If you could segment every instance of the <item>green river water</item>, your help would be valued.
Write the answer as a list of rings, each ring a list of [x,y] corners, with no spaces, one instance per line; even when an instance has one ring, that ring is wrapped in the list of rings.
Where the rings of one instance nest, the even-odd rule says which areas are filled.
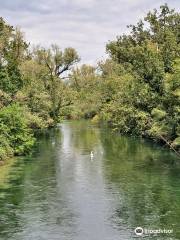
[[[20,158],[12,164],[5,179],[0,184],[0,240],[110,240],[151,239],[180,239],[180,169],[177,157],[170,151],[141,139],[122,137],[105,128],[99,128],[85,121],[65,122],[55,129],[46,132],[40,137],[34,153],[31,157]],[[161,229],[174,230],[169,234],[145,234],[141,237],[136,236],[134,230],[137,226],[146,229]],[[93,150],[93,158],[89,157]]]

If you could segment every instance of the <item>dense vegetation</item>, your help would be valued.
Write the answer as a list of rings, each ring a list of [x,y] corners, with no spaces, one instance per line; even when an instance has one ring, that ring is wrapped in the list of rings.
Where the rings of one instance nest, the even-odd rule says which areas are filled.
[[[79,59],[76,51],[71,48],[67,48],[63,51],[60,50],[58,46],[54,45],[48,50],[38,46],[33,49],[25,42],[23,35],[19,29],[15,29],[4,22],[4,20],[0,17],[0,139],[0,160],[4,160],[9,157],[15,155],[21,155],[30,151],[35,141],[34,132],[37,129],[41,129],[55,125],[57,121],[59,121],[60,112],[63,108],[71,103],[70,90],[64,82],[60,80],[60,76],[71,68]]]
[[[63,52],[57,45],[53,45],[48,49],[38,46],[33,48],[26,43],[21,31],[10,26],[0,19],[0,139],[0,161],[14,155],[20,155],[29,152],[35,141],[34,130],[53,126],[63,118],[92,118],[94,122],[106,122],[115,130],[122,134],[136,135],[150,138],[167,145],[177,151],[180,149],[180,23],[180,14],[164,5],[160,7],[160,11],[149,12],[143,21],[139,21],[136,26],[130,25],[130,34],[120,36],[114,41],[108,43],[106,47],[109,58],[105,61],[100,62],[96,67],[85,65],[78,67],[73,67],[80,59],[75,49],[67,47]]]
[[[123,134],[136,135],[150,138],[167,145],[174,149],[180,149],[180,14],[171,9],[166,5],[160,7],[160,11],[155,10],[148,13],[144,20],[139,21],[136,26],[133,25],[129,26],[130,30],[130,34],[120,36],[114,41],[108,43],[106,47],[109,59],[104,62],[99,63],[98,67],[94,69],[91,67],[83,66],[75,71],[71,76],[71,87],[76,90],[77,94],[75,109],[81,111],[85,116],[94,117],[94,121],[103,121],[107,122],[116,130]]]

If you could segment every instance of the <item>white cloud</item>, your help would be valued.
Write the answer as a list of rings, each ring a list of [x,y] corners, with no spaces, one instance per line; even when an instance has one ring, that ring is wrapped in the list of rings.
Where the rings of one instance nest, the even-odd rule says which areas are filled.
[[[23,0],[0,0],[0,15],[6,19],[11,25],[16,25],[21,26],[22,30],[26,33],[26,39],[34,44],[39,44],[47,46],[53,43],[57,43],[63,48],[69,46],[76,48],[81,56],[83,62],[95,62],[105,55],[105,45],[109,40],[113,40],[116,36],[126,31],[126,25],[133,23],[134,25],[140,17],[141,18],[151,9],[158,7],[165,2],[161,0],[92,0],[39,0],[37,1],[33,0],[26,2]],[[180,7],[179,0],[169,0],[169,6],[179,8]]]

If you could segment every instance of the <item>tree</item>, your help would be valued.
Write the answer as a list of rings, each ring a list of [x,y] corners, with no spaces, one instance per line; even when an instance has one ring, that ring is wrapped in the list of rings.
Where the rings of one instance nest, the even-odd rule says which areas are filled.
[[[118,90],[113,93],[108,104],[105,104],[101,115],[112,124],[114,128],[123,133],[143,135],[153,138],[157,141],[164,142],[170,146],[179,148],[180,145],[179,130],[180,117],[179,110],[179,70],[180,43],[179,32],[180,14],[170,9],[166,4],[160,7],[160,11],[156,10],[149,12],[143,21],[139,21],[137,25],[130,25],[129,27],[131,30],[129,34],[118,37],[116,41],[109,42],[107,45],[107,51],[110,57],[115,63],[124,68],[131,77],[122,80],[123,73],[114,72],[116,76],[114,82],[119,79],[117,86],[121,86]],[[110,79],[110,75],[106,75],[105,79]]]
[[[15,29],[12,27],[6,24],[2,18],[0,18],[0,88],[4,91],[12,94],[12,95],[16,93],[18,89],[22,88],[22,82],[21,75],[19,69],[21,63],[25,57],[25,52],[28,46],[24,40],[23,34],[22,33],[19,29]]]
[[[75,93],[74,95],[75,97],[73,103],[73,109],[71,113],[72,117],[73,118],[77,118],[81,117],[90,118],[96,115],[97,113],[100,109],[101,103],[100,86],[100,82],[101,80],[97,72],[95,67],[88,65],[83,64],[82,66],[75,69],[72,72],[69,76],[69,82],[70,86]]]
[[[63,51],[61,51],[59,47],[56,45],[52,45],[50,49],[39,48],[35,49],[33,53],[33,58],[37,63],[46,68],[47,74],[46,78],[44,78],[46,89],[49,93],[51,100],[51,104],[52,104],[51,108],[50,115],[56,123],[58,121],[60,112],[60,109],[71,104],[71,101],[69,96],[68,93],[69,92],[68,87],[66,83],[62,81],[64,77],[61,75],[71,70],[72,66],[77,63],[80,59],[76,51],[72,48],[67,48]]]

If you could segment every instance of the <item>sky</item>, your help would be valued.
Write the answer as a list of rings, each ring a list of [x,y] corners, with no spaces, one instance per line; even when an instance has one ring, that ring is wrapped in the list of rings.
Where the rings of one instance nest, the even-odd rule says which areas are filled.
[[[45,47],[49,47],[51,44],[56,43],[63,49],[67,47],[72,47],[77,50],[81,58],[81,63],[94,64],[106,57],[105,50],[106,43],[111,40],[114,40],[119,35],[128,31],[126,26],[130,24],[134,24],[145,16],[148,11],[158,7],[166,2],[171,8],[175,8],[178,12],[180,9],[180,0],[168,0],[164,1],[160,0],[27,0],[0,0],[0,16],[4,18],[11,25],[20,27],[25,34],[26,40],[32,44],[39,44]]]

